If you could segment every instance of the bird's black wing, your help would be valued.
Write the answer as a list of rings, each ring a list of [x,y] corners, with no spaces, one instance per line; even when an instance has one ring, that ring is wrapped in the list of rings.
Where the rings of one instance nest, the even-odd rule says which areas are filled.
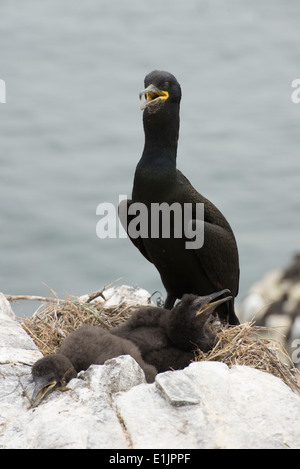
[[[124,199],[126,200],[121,201],[118,207],[118,215],[123,227],[128,235],[129,239],[131,240],[134,245],[149,262],[152,262],[148,255],[144,245],[143,240],[141,237],[134,238],[130,237],[129,233],[128,232],[128,226],[131,220],[133,220],[134,216],[128,214],[128,209],[132,202],[132,200],[128,199]]]
[[[195,254],[199,260],[204,271],[216,290],[227,288],[229,289],[234,297],[238,295],[239,278],[238,255],[234,238],[224,228],[212,224],[208,222],[204,222],[204,243],[202,247],[194,250]],[[196,229],[197,220],[193,220],[193,230]],[[226,245],[226,249],[220,249],[220,245]]]
[[[239,265],[238,252],[234,235],[228,222],[219,210],[215,207],[213,203],[198,193],[193,187],[185,176],[177,169],[178,181],[184,185],[187,198],[191,202],[200,203],[204,203],[204,241],[203,246],[198,249],[194,249],[194,253],[198,258],[202,268],[216,291],[228,288],[234,297],[238,294],[239,276]],[[198,222],[196,216],[196,212],[194,212],[192,222],[192,228],[195,232]],[[199,226],[203,222],[199,220]]]

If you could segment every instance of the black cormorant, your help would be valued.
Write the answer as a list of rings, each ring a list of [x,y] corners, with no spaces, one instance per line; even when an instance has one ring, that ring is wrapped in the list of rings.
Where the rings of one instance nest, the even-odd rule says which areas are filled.
[[[154,366],[159,373],[172,369],[182,369],[195,359],[194,350],[199,349],[207,353],[215,344],[216,334],[212,327],[212,323],[219,317],[215,310],[218,306],[232,300],[231,296],[220,298],[219,297],[230,293],[227,289],[204,297],[200,297],[192,294],[185,294],[180,302],[171,310],[159,307],[144,306],[135,311],[129,319],[121,325],[113,329],[111,333],[131,341],[138,347],[145,362]]]
[[[63,342],[56,354],[46,356],[38,360],[32,367],[32,376],[35,383],[35,388],[32,397],[32,405],[37,406],[44,397],[56,388],[67,384],[72,378],[76,377],[78,372],[82,370],[86,370],[91,364],[102,364],[107,360],[122,355],[130,355],[134,358],[144,371],[147,382],[153,382],[157,371],[153,366],[149,365],[143,361],[140,351],[133,342],[113,335],[108,331],[98,326],[84,325],[69,335]]]
[[[139,96],[146,96],[146,102],[142,105],[145,137],[144,151],[135,171],[132,199],[123,201],[119,204],[119,217],[132,242],[148,260],[153,263],[159,272],[167,294],[164,308],[171,309],[177,298],[181,298],[186,293],[205,295],[224,289],[230,289],[233,300],[220,306],[218,312],[222,320],[234,325],[239,323],[234,310],[234,297],[238,294],[239,276],[239,265],[237,245],[231,227],[220,211],[208,200],[197,192],[186,178],[176,167],[177,146],[179,133],[179,112],[181,96],[181,88],[175,77],[171,73],[160,71],[153,71],[145,77],[145,88]],[[137,236],[131,236],[129,227],[136,214],[130,210],[131,205],[136,202],[144,204],[148,210],[148,230],[151,225],[151,206],[155,204],[167,203],[169,207],[174,203],[179,203],[184,210],[184,204],[192,204],[193,210],[191,218],[185,221],[190,231],[195,233],[203,227],[196,213],[196,203],[204,203],[204,244],[201,248],[187,249],[186,244],[190,236],[175,237],[170,223],[171,232],[169,237],[163,237],[161,232],[152,237],[150,232],[140,231]]]

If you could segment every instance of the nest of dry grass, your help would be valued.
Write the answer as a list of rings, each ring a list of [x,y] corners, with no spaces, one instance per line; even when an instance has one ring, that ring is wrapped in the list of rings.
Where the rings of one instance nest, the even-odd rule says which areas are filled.
[[[253,322],[248,322],[237,326],[232,327],[224,326],[218,330],[216,344],[210,352],[205,353],[200,350],[195,351],[195,361],[221,361],[230,367],[234,365],[246,365],[272,374],[282,379],[294,391],[300,392],[300,372],[294,368],[291,360],[279,341],[265,337],[266,327],[255,326]],[[112,307],[106,307],[104,302],[85,302],[75,297],[68,297],[64,300],[59,300],[49,303],[43,303],[33,316],[25,319],[21,323],[26,332],[30,335],[40,350],[44,355],[54,353],[66,336],[84,324],[98,325],[107,329],[111,329],[126,320],[137,306],[129,305],[124,302]],[[281,360],[283,355],[285,359]]]
[[[84,324],[97,325],[107,329],[115,327],[127,319],[131,314],[135,306],[129,305],[122,303],[118,305],[110,307],[105,307],[105,303],[101,302],[97,302],[91,303],[83,302],[78,298],[73,298],[69,297],[64,300],[57,300],[57,302],[43,303],[41,305],[32,317],[25,318],[21,323],[22,327],[31,337],[41,352],[45,355],[55,353],[57,349],[65,338],[72,332]]]

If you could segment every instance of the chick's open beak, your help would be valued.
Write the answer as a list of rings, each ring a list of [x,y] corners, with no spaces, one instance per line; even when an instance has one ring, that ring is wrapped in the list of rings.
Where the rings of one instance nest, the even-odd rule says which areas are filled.
[[[150,105],[152,105],[164,100],[168,99],[169,95],[170,94],[166,91],[161,90],[151,83],[149,86],[142,91],[139,95],[140,101],[144,95],[146,97],[146,101],[142,104],[141,109],[142,110],[143,110]]]
[[[40,378],[35,378],[35,386],[31,399],[32,406],[34,407],[38,406],[43,399],[55,389],[59,384],[56,380],[54,380],[48,381],[50,380],[44,377],[38,377]]]
[[[213,313],[217,306],[228,301],[232,299],[232,296],[228,296],[218,299],[220,300],[212,301],[216,298],[217,298],[222,295],[229,293],[231,293],[230,290],[226,289],[212,294],[205,297],[202,297],[202,302],[200,307],[196,314],[196,316],[197,316],[205,312],[209,312]]]

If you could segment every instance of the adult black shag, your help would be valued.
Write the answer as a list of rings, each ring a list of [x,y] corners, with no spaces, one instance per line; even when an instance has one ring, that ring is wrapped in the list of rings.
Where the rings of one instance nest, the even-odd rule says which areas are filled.
[[[145,362],[154,366],[159,373],[172,369],[182,369],[189,365],[195,358],[194,350],[199,349],[206,353],[214,346],[216,337],[212,324],[218,317],[215,310],[219,306],[231,300],[232,296],[220,297],[231,293],[227,289],[208,296],[201,297],[191,294],[185,294],[182,299],[171,311],[164,308],[144,306],[135,311],[129,319],[121,325],[111,331],[114,335],[131,341],[138,347]]]
[[[153,71],[145,77],[145,88],[139,96],[145,96],[146,100],[142,107],[145,138],[144,150],[135,172],[132,199],[121,202],[119,206],[119,217],[132,242],[148,260],[153,263],[159,272],[167,294],[164,308],[171,309],[177,298],[181,298],[186,293],[205,295],[224,289],[229,289],[232,294],[232,300],[219,306],[218,312],[222,320],[234,325],[239,323],[234,308],[234,299],[238,292],[239,278],[239,265],[237,245],[231,227],[220,211],[208,200],[197,192],[186,178],[176,167],[177,146],[179,133],[179,112],[181,97],[181,88],[175,77],[171,73],[160,71]],[[192,204],[192,217],[187,221],[190,231],[197,232],[203,225],[197,216],[196,203],[204,203],[204,244],[201,248],[187,249],[186,243],[190,236],[175,237],[170,222],[170,237],[163,237],[161,230],[158,236],[151,236],[150,232],[141,232],[131,237],[130,224],[135,217],[131,210],[132,203],[143,203],[148,208],[148,228],[152,223],[151,207],[154,203],[158,204],[167,203],[169,207],[174,203],[179,203],[184,211],[184,204]]]
[[[31,400],[33,406],[37,406],[43,398],[55,389],[68,383],[72,378],[76,377],[78,372],[82,370],[86,370],[91,364],[103,364],[107,360],[122,355],[131,355],[137,362],[144,371],[147,382],[153,382],[157,371],[153,366],[149,365],[143,361],[140,351],[131,341],[112,335],[109,331],[105,330],[98,326],[84,325],[69,335],[64,341],[58,350],[56,354],[46,356],[38,360],[32,367],[32,375],[35,385]]]

